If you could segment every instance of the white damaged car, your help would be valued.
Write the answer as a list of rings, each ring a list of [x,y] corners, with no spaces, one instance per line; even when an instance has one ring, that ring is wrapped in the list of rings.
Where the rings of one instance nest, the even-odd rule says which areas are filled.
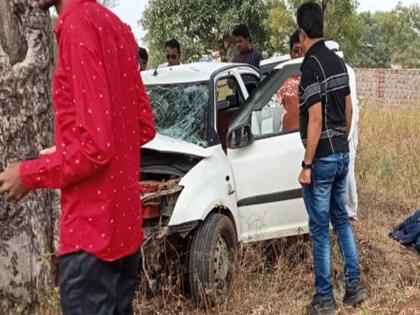
[[[196,300],[212,304],[230,292],[235,270],[235,259],[239,243],[254,242],[308,233],[307,218],[298,178],[304,151],[298,130],[283,132],[282,127],[283,107],[276,101],[276,91],[290,75],[298,74],[302,60],[282,60],[265,61],[264,67],[270,67],[270,73],[260,83],[260,72],[248,65],[203,63],[199,64],[190,64],[141,73],[154,111],[158,134],[154,140],[142,148],[141,185],[144,219],[143,270],[153,291],[157,288],[164,264],[170,264],[185,275],[186,285]],[[354,74],[349,67],[352,88],[355,92]]]

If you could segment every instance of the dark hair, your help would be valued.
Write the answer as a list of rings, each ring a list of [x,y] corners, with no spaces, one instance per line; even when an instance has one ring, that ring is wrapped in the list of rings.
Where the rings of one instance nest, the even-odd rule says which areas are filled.
[[[244,24],[240,24],[242,25],[237,25],[233,30],[232,35],[236,37],[242,36],[242,37],[251,41],[251,38],[250,33],[248,27]]]
[[[290,37],[289,43],[290,47],[290,51],[292,51],[293,47],[294,44],[298,42],[300,42],[299,34],[299,30],[296,30]]]
[[[146,49],[142,47],[139,47],[138,50],[138,55],[139,59],[142,59],[146,61],[147,63],[148,59],[148,53]]]
[[[168,40],[165,44],[165,47],[175,48],[177,49],[179,54],[181,54],[181,46],[179,42],[175,39],[170,39],[172,40]]]
[[[297,13],[297,21],[299,28],[305,31],[309,38],[319,38],[323,37],[323,13],[321,7],[315,2],[310,1],[305,3],[304,3],[298,8]]]

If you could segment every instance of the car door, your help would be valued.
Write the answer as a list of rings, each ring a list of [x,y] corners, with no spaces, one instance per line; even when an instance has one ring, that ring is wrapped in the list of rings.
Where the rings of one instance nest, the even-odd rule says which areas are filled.
[[[245,241],[257,241],[299,234],[307,231],[307,216],[302,197],[300,185],[297,180],[301,167],[304,150],[298,130],[283,133],[281,124],[282,116],[282,107],[277,103],[276,96],[277,90],[290,75],[299,73],[300,62],[291,61],[279,66],[253,92],[251,96],[244,105],[244,109],[233,122],[229,131],[229,137],[238,139],[238,130],[249,127],[248,132],[252,133],[253,141],[247,145],[241,145],[239,140],[230,140],[238,143],[236,148],[229,147],[227,155],[233,170],[240,224],[240,240]]]
[[[226,136],[232,119],[241,108],[244,102],[249,96],[247,87],[242,79],[241,74],[252,75],[258,77],[258,72],[247,66],[242,66],[235,68],[230,68],[220,72],[213,78],[214,84],[215,97],[214,101],[216,105],[215,108],[216,112],[215,113],[216,120],[215,121],[216,130],[225,153],[227,148],[226,143]]]

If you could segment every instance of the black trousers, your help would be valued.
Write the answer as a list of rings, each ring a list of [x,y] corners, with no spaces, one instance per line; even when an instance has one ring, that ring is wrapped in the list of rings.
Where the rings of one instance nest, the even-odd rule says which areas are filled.
[[[60,258],[59,274],[60,292],[62,310],[64,315],[132,315],[133,311],[132,302],[139,283],[140,250],[134,254],[112,262],[101,261],[96,257],[85,252],[79,252],[65,255]]]

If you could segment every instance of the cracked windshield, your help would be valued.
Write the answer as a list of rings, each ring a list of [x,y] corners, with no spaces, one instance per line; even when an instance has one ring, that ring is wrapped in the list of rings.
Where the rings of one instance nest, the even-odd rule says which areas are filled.
[[[209,93],[207,82],[202,82],[198,83],[190,83],[159,85],[150,85],[146,87],[150,98],[155,119],[157,129],[160,134],[183,140],[187,142],[199,145],[203,147],[207,147],[208,143],[206,139],[207,121],[207,116]]]

